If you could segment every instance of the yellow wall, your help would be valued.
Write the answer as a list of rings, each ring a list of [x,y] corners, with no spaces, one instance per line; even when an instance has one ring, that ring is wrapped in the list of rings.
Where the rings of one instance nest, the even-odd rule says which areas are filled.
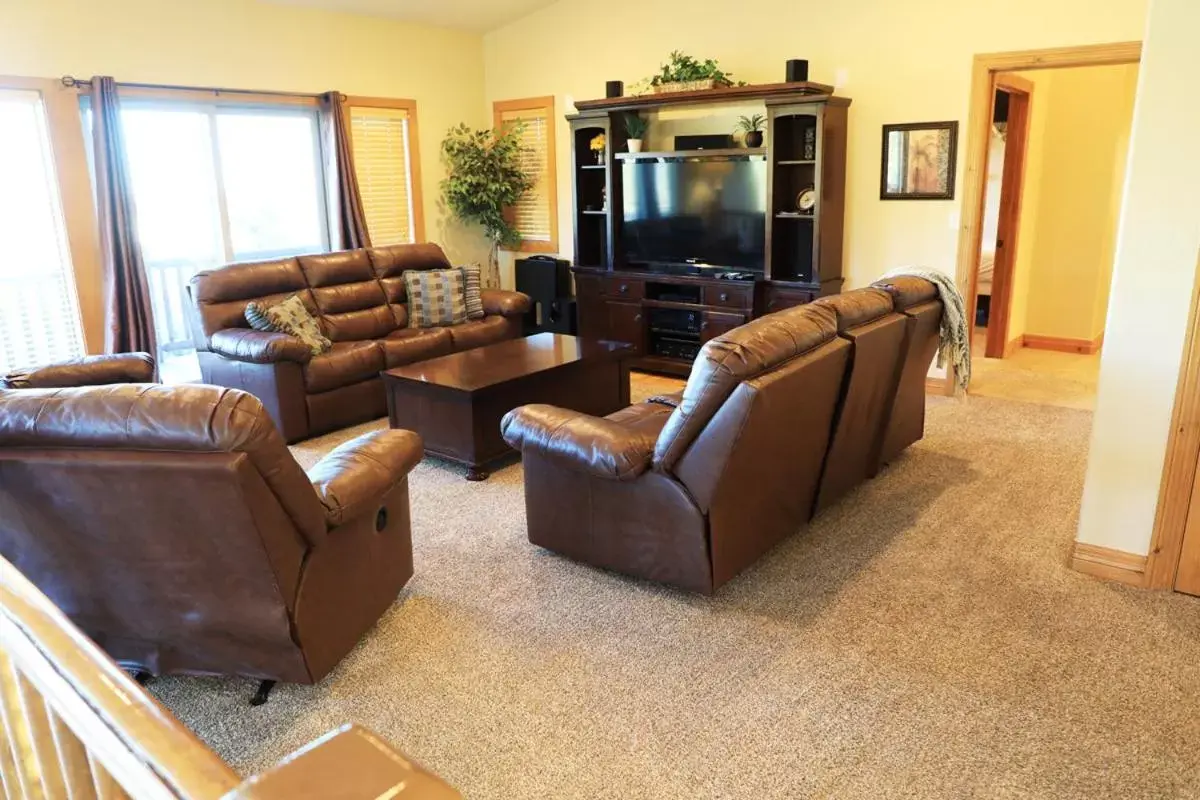
[[[454,257],[487,258],[478,235],[447,223],[438,206],[438,186],[443,175],[438,148],[447,129],[458,122],[489,126],[490,114],[485,111],[482,40],[478,34],[424,27],[388,20],[244,0],[0,0],[0,74],[39,77],[112,75],[119,81],[291,91],[313,93],[334,89],[354,95],[416,99],[417,103],[427,239],[443,242]],[[89,347],[95,350],[103,334],[88,330]],[[81,285],[81,299],[99,294]]]
[[[1026,172],[1026,197],[1036,196],[1036,206],[1022,206],[1022,221],[1032,235],[1019,241],[1018,274],[1028,284],[1023,332],[1032,335],[1091,341],[1103,334],[1119,211],[1137,71],[1136,64],[1060,70],[1024,74],[1035,79],[1035,137],[1031,142],[1040,162]]]
[[[1148,554],[1176,389],[1200,254],[1200,162],[1196,155],[1196,131],[1200,129],[1200,105],[1188,99],[1195,96],[1195,79],[1200,73],[1200,49],[1196,45],[1194,32],[1200,28],[1200,5],[1194,0],[1154,0],[1141,65],[1106,335],[1078,540],[1137,554]]]
[[[484,36],[488,101],[554,94],[565,114],[573,100],[602,96],[606,79],[624,79],[627,85],[652,74],[672,49],[683,49],[696,56],[715,58],[737,78],[753,83],[782,81],[787,58],[809,58],[813,80],[839,83],[839,93],[851,97],[846,235],[846,273],[849,287],[863,285],[889,268],[916,264],[954,273],[959,202],[882,202],[878,199],[881,124],[919,121],[966,119],[972,58],[976,53],[1141,39],[1146,15],[1147,0],[1109,0],[1100,14],[1093,0],[972,0],[924,0],[918,4],[859,0],[817,5],[789,0],[761,0],[745,7],[751,17],[731,17],[729,0],[693,0],[682,13],[677,3],[616,0],[602,6],[578,0],[565,0]],[[565,146],[557,153],[562,251],[571,253],[569,154]],[[560,121],[559,142],[568,142],[566,123]]]

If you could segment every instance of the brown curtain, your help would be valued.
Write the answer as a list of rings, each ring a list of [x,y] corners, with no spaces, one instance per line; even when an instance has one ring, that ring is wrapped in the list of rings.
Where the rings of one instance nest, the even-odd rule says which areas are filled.
[[[320,116],[327,177],[329,182],[331,237],[335,246],[341,249],[357,249],[371,246],[357,175],[354,168],[348,116],[340,92],[331,91],[321,95]]]
[[[105,285],[106,349],[108,353],[145,352],[157,357],[157,349],[149,287],[136,229],[136,220],[131,184],[125,159],[125,148],[116,83],[113,78],[96,76],[91,80],[91,99],[93,116],[94,166]]]

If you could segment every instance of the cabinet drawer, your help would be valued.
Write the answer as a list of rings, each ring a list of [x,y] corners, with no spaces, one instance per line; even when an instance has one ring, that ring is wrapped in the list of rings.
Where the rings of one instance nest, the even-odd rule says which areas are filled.
[[[701,331],[701,340],[705,342],[739,327],[747,322],[747,315],[738,313],[705,311],[702,318]]]
[[[704,286],[704,304],[711,306],[718,306],[742,309],[749,309],[752,304],[752,288],[736,286]]]
[[[609,277],[603,279],[600,284],[601,294],[607,297],[631,300],[640,300],[644,298],[645,288],[644,281],[635,279]]]
[[[763,313],[768,314],[784,310],[796,306],[812,302],[816,297],[816,293],[811,291],[776,287],[769,287],[766,292]]]

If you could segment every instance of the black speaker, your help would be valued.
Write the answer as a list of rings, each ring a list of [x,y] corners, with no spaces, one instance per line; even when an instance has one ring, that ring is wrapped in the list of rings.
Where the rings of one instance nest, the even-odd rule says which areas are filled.
[[[735,145],[731,134],[707,134],[705,135],[682,135],[674,137],[675,149],[680,150],[726,149],[731,148]]]
[[[623,96],[623,82],[618,80],[606,81],[606,98],[615,98]]]
[[[517,260],[515,264],[515,281],[517,290],[530,296],[533,301],[533,308],[526,318],[526,333],[549,331],[564,333],[573,332],[558,329],[564,325],[573,329],[573,307],[569,261],[548,256],[534,256],[529,258]]]
[[[787,61],[786,72],[786,78],[787,82],[804,82],[808,80],[808,73],[809,61],[801,59],[792,59]]]

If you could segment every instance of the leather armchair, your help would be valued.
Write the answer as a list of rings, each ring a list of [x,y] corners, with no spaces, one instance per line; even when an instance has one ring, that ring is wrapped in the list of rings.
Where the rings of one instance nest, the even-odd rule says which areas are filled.
[[[146,353],[123,353],[119,354],[93,355],[37,367],[14,370],[0,377],[0,389],[19,389],[56,388],[127,383],[151,383],[155,381],[156,364],[154,358]]]
[[[423,455],[419,436],[403,430],[371,432],[339,447],[306,474],[296,462],[260,402],[247,392],[200,385],[122,385],[71,389],[0,391],[0,555],[10,560],[119,663],[145,672],[237,674],[311,684],[325,676],[389,607],[413,572],[407,474]]]
[[[523,454],[528,532],[530,542],[595,566],[704,593],[712,593],[810,520],[820,500],[827,504],[872,474],[886,440],[906,447],[913,432],[910,398],[896,396],[904,363],[923,378],[937,333],[927,325],[915,332],[888,292],[871,288],[767,315],[704,344],[683,392],[661,395],[602,419],[546,405],[525,406],[508,413],[501,424],[505,441]],[[908,287],[909,295],[941,307],[922,287]],[[897,408],[905,415],[899,434],[889,434]]]

